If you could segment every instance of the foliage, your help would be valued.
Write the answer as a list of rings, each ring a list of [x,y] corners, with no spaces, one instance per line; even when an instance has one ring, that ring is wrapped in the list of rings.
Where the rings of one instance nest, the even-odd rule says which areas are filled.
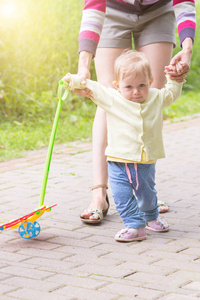
[[[0,161],[8,160],[15,157],[19,157],[24,155],[26,151],[31,150],[40,149],[40,148],[48,145],[52,128],[53,122],[50,117],[47,121],[47,119],[41,119],[43,118],[37,120],[35,123],[31,122],[21,122],[15,121],[11,123],[9,122],[3,122],[0,127]],[[67,144],[68,142],[80,139],[83,140],[91,135],[91,130],[93,122],[93,118],[95,107],[91,102],[87,103],[83,102],[80,109],[78,113],[74,114],[74,113],[69,114],[64,111],[61,112],[61,117],[59,121],[58,126],[55,143],[59,144],[63,143]],[[67,105],[65,101],[63,104],[63,109]]]
[[[17,119],[18,121],[41,117],[45,117],[51,115],[57,102],[56,97],[56,92],[58,81],[68,72],[76,73],[77,68],[78,52],[78,33],[80,25],[81,12],[82,1],[65,0],[36,0],[32,1],[22,0],[17,0],[18,16],[10,18],[1,15],[0,34],[1,38],[0,49],[0,71],[1,107],[1,114],[8,117],[10,122]],[[3,1],[1,5],[5,4],[8,1]]]
[[[163,113],[164,119],[169,119],[173,122],[175,120],[177,120],[183,117],[200,113],[200,100],[199,102],[200,96],[200,92],[195,92],[192,91],[188,92],[183,92],[181,96],[171,105],[163,110]]]
[[[48,144],[50,134],[57,103],[56,93],[58,82],[67,72],[76,73],[78,60],[78,35],[84,0],[17,0],[0,0],[0,7],[0,122],[0,161],[22,155],[24,150],[37,149]],[[96,106],[89,100],[71,94],[68,100],[63,106],[55,143],[65,143],[69,141],[91,136],[92,123]],[[164,110],[164,118],[170,118],[200,112],[199,104],[197,100],[200,94],[194,91],[199,90],[200,64],[200,55],[198,51],[198,46],[200,42],[199,30],[198,28],[194,45],[191,69],[184,87],[185,91],[191,91],[191,94],[185,94],[169,108]],[[200,4],[197,3],[197,24],[200,19]],[[12,4],[14,8],[14,15],[9,10],[5,13],[5,7],[12,8]],[[95,79],[94,63],[91,69],[91,77]],[[177,47],[174,51],[174,55],[181,48]],[[177,35],[177,45],[179,43]]]

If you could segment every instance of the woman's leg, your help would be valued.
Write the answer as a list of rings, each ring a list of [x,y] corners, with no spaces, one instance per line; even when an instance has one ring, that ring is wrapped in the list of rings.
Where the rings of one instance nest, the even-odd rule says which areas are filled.
[[[171,43],[165,42],[167,43],[164,42],[160,43],[155,43],[144,46],[137,49],[139,51],[145,53],[150,62],[150,64],[152,69],[153,77],[154,81],[153,79],[152,87],[160,89],[164,87],[166,80],[164,71],[164,67],[169,64],[172,56],[173,44]]]
[[[107,165],[105,153],[105,149],[107,145],[107,136],[106,115],[104,110],[98,107],[96,113],[93,126],[93,180],[94,186],[99,185],[107,185],[108,177]],[[121,54],[124,49],[120,48],[98,48],[95,59],[95,66],[97,75],[97,79],[100,83],[105,85],[109,87],[113,87],[112,83],[114,80],[114,62],[117,57]],[[108,204],[106,201],[106,188],[98,188],[93,190],[93,197],[88,209],[93,208],[101,210],[107,210]],[[93,219],[98,219],[97,215],[86,211],[81,214],[81,217]]]

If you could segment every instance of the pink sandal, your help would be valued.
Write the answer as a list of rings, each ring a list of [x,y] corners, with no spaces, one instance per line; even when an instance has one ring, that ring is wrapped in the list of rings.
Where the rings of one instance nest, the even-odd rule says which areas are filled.
[[[160,232],[165,232],[169,230],[170,228],[167,222],[159,217],[157,219],[150,222],[147,222],[146,225],[146,229],[153,231]]]
[[[146,239],[146,233],[145,228],[136,228],[138,229],[132,228],[125,228],[118,232],[115,236],[115,240],[121,242],[127,242],[138,241]]]

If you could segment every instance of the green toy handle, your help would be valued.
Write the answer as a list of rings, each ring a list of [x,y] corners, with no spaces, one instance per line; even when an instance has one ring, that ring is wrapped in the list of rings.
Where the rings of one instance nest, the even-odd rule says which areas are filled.
[[[69,84],[66,82],[62,80],[60,80],[58,88],[57,96],[59,100],[60,100],[60,99],[64,101],[65,100],[67,99],[69,92]],[[63,95],[63,88],[65,88],[64,93]]]
[[[44,201],[47,183],[50,166],[53,149],[56,133],[61,110],[63,102],[63,101],[67,99],[69,93],[68,84],[68,83],[62,80],[60,80],[58,88],[57,95],[59,101],[58,102],[57,108],[55,116],[52,130],[49,144],[47,154],[44,170],[40,196],[39,207],[43,206],[44,205]]]

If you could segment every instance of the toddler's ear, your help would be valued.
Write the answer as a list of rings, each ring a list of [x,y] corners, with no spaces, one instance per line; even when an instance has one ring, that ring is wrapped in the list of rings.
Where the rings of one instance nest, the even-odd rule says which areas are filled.
[[[116,87],[114,88],[118,90],[119,88],[119,83],[117,81],[113,81],[113,86]]]

